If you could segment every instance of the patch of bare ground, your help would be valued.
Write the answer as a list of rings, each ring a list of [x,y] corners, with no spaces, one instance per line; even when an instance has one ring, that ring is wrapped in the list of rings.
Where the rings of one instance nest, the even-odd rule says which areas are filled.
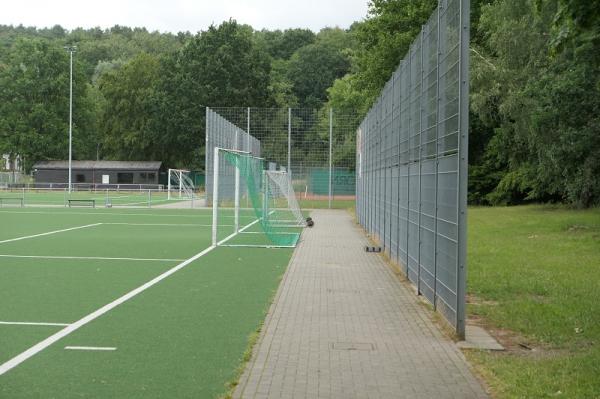
[[[567,228],[568,233],[569,232],[575,233],[580,232],[585,232],[590,230],[590,226],[580,225],[572,225]]]
[[[491,306],[496,306],[500,303],[496,301],[485,300],[476,296],[473,294],[467,294],[466,300],[467,304],[474,306],[486,305]]]

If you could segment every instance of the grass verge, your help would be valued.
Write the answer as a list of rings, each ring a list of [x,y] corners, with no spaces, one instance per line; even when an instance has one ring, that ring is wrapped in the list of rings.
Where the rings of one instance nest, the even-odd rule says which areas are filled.
[[[538,205],[503,208],[471,208],[469,216],[469,273],[468,278],[469,296],[468,311],[471,319],[486,326],[508,350],[498,353],[470,351],[466,354],[488,383],[497,398],[536,398],[557,397],[580,398],[600,398],[600,262],[600,209],[574,210],[563,207]]]

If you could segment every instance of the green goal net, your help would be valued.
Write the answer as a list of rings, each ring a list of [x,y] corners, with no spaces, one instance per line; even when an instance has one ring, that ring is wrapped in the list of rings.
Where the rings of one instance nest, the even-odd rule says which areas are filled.
[[[268,170],[264,159],[256,157],[244,152],[219,148],[214,148],[213,207],[213,244],[227,246],[288,247],[294,247],[297,243],[305,223],[294,194],[289,177],[285,172]]]

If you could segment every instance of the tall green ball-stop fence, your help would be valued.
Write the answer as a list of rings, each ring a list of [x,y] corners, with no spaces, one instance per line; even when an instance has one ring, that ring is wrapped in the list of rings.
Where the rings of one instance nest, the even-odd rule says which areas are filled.
[[[333,109],[281,108],[268,108],[216,107],[207,109],[206,152],[206,191],[210,202],[212,178],[212,155],[209,149],[217,146],[251,152],[255,156],[260,156],[286,170],[291,178],[294,191],[299,201],[309,207],[333,207],[338,206],[353,207],[356,190],[355,167],[356,151],[355,132],[359,122],[358,117],[354,114]],[[233,126],[233,133],[229,135],[224,126]]]
[[[465,331],[466,284],[467,186],[469,62],[469,30],[470,0],[440,0],[437,8],[427,22],[357,130],[357,194],[356,211],[359,222],[401,268],[416,288],[455,329],[458,336],[464,337]]]

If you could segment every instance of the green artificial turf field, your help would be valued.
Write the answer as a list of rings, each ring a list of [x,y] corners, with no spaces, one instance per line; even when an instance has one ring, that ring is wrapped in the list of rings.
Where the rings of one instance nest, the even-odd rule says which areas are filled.
[[[19,208],[0,210],[0,398],[54,397],[59,398],[82,397],[105,398],[191,397],[202,398],[217,397],[227,392],[227,384],[235,379],[250,337],[259,327],[292,254],[292,249],[218,247],[104,313],[97,311],[211,246],[211,214],[208,210]],[[13,367],[3,370],[11,359],[61,331],[80,326]],[[219,240],[231,234],[233,216],[221,212]],[[247,211],[239,220],[242,227],[256,220]],[[68,346],[112,349],[108,350],[70,350]]]

